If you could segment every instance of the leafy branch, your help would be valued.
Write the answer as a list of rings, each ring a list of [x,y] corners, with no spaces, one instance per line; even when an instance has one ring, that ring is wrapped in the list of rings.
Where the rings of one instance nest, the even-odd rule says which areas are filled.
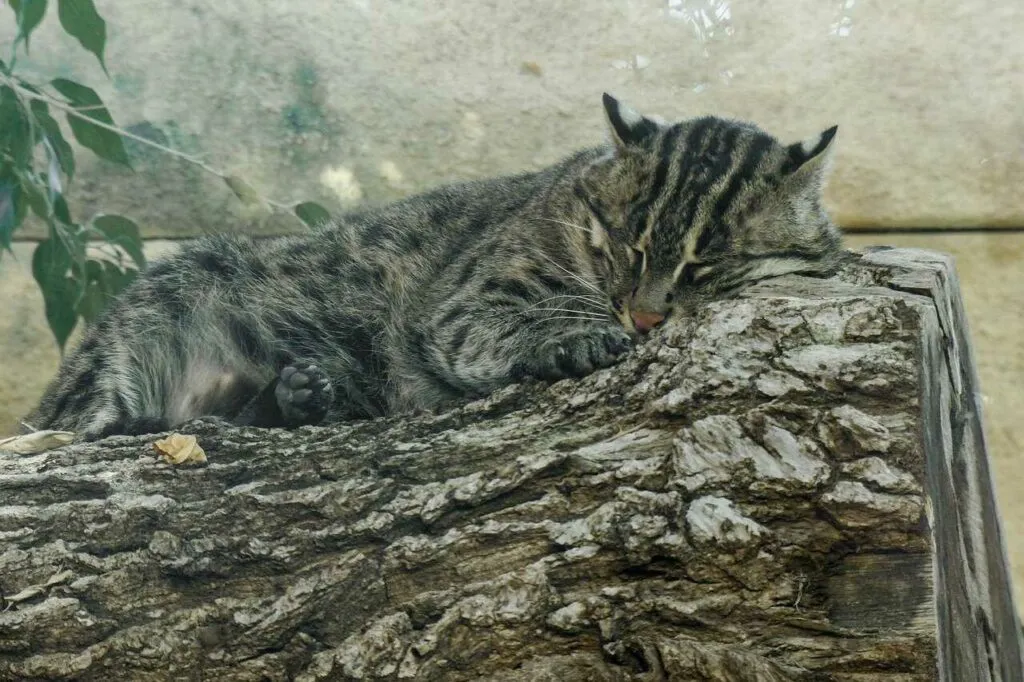
[[[292,205],[264,198],[242,178],[225,173],[192,156],[118,127],[96,91],[85,85],[65,78],[52,79],[45,87],[28,82],[15,73],[19,47],[28,52],[31,35],[45,17],[48,0],[6,0],[17,18],[17,31],[8,65],[0,59],[0,250],[11,250],[12,236],[31,211],[48,226],[47,238],[37,245],[32,258],[32,272],[43,294],[48,324],[62,352],[80,318],[87,324],[94,322],[111,299],[132,282],[146,264],[139,227],[124,215],[100,214],[81,224],[73,219],[65,195],[76,171],[74,151],[50,109],[63,113],[74,140],[102,158],[132,168],[122,139],[129,139],[185,161],[222,179],[235,195],[244,202],[291,215],[312,227],[328,218],[327,210],[311,201]],[[91,0],[56,0],[61,27],[97,58],[105,72],[106,24]]]
[[[225,173],[195,157],[91,116],[87,112],[107,111],[102,104],[76,106],[68,104],[35,89],[28,89],[0,73],[0,82],[10,86],[26,100],[44,102],[48,105],[63,112],[68,116],[86,124],[114,133],[122,137],[150,147],[169,155],[183,160],[225,181],[241,200],[257,201],[287,214],[299,217],[295,212],[295,205],[277,201],[261,196],[239,177]],[[72,82],[60,79],[66,84]]]

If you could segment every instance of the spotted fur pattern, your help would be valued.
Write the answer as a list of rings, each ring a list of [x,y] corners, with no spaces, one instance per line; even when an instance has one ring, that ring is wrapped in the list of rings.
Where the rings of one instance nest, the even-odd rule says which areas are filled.
[[[92,326],[27,421],[34,427],[74,430],[85,438],[162,429],[197,416],[214,415],[258,425],[295,425],[443,407],[454,401],[480,396],[525,377],[548,379],[584,375],[614,362],[639,335],[665,317],[758,279],[793,272],[827,272],[840,254],[840,236],[821,204],[821,190],[835,127],[805,142],[785,145],[751,124],[707,117],[668,124],[641,115],[606,94],[604,104],[613,143],[576,154],[541,172],[444,187],[382,208],[346,214],[303,236],[260,240],[236,235],[200,238],[174,256],[154,263]]]

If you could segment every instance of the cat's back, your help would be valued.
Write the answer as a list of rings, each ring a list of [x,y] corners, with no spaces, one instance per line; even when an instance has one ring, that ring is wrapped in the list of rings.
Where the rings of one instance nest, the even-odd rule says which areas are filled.
[[[299,307],[302,302],[332,304],[342,301],[386,314],[383,309],[408,301],[408,294],[432,286],[443,269],[477,251],[486,252],[486,241],[507,231],[508,221],[530,214],[532,205],[596,152],[590,149],[544,170],[489,179],[449,184],[392,203],[345,212],[304,234],[286,237],[260,238],[238,234],[209,235],[189,242],[177,254],[152,263],[145,277],[135,285],[129,297],[134,305],[162,304],[187,310],[249,306],[264,310],[284,306]]]
[[[383,257],[414,257],[423,262],[433,261],[443,265],[455,254],[463,252],[492,230],[499,229],[511,219],[528,213],[558,183],[573,170],[597,154],[599,150],[587,150],[543,170],[488,179],[450,184],[385,205],[343,213],[324,229],[343,231],[351,248],[379,253]]]

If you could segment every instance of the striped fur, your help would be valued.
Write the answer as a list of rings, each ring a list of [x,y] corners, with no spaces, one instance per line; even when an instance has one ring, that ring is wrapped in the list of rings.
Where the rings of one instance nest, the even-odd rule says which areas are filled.
[[[157,429],[207,414],[272,426],[375,416],[417,409],[437,409],[458,400],[480,396],[525,377],[549,379],[583,375],[614,362],[637,337],[639,320],[657,320],[761,278],[791,272],[827,272],[841,253],[839,234],[821,205],[821,192],[835,127],[806,142],[784,145],[752,125],[707,116],[670,125],[641,115],[606,94],[604,102],[613,144],[582,151],[541,172],[445,187],[381,208],[346,214],[305,236],[264,240],[222,235],[198,240],[173,257],[155,263],[106,312],[63,366],[28,423],[34,427],[74,430],[84,438]],[[315,364],[329,388],[326,413],[299,420],[272,388],[284,368],[301,362]]]

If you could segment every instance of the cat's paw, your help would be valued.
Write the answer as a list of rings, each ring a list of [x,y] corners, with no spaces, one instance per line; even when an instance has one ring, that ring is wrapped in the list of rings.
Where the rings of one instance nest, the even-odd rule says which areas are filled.
[[[621,355],[629,350],[633,344],[632,338],[621,326],[609,324],[566,331],[544,341],[539,347],[536,367],[538,377],[548,379],[585,376],[597,370],[614,364]]]
[[[333,387],[326,372],[314,364],[298,362],[282,369],[275,390],[275,397],[283,419],[290,426],[296,426],[321,423],[334,400]]]

